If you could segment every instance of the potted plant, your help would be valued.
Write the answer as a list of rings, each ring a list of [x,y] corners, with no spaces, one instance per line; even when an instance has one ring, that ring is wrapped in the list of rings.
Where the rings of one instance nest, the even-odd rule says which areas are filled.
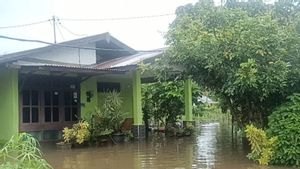
[[[108,123],[107,124],[108,129],[109,129],[113,130],[112,137],[112,141],[116,143],[124,142],[124,140],[125,136],[121,129],[123,121],[125,120],[125,114],[121,111],[121,107],[123,103],[123,100],[119,92],[113,91],[111,92],[109,92],[105,93],[104,98],[104,102],[102,108],[102,116],[106,119]]]
[[[73,129],[68,129],[70,128],[65,127],[62,132],[63,132],[63,140],[62,142],[56,143],[57,148],[64,149],[71,149],[73,140],[75,138]]]
[[[71,129],[67,128],[67,127],[63,129],[63,142],[57,143],[57,146],[63,147],[62,146],[68,147],[82,145],[86,143],[90,136],[89,123],[85,121],[79,121],[78,123],[74,124],[73,125]]]
[[[95,113],[91,116],[90,125],[90,132],[91,134],[90,139],[91,143],[93,143],[97,145],[102,144],[108,142],[113,131],[112,129],[108,127],[109,122],[110,123],[108,118],[104,117],[100,110],[99,109],[95,111]]]
[[[125,115],[121,110],[121,108],[123,101],[122,97],[121,97],[119,92],[113,91],[112,92],[108,92],[104,93],[103,99],[104,99],[103,103],[101,107],[96,109],[91,115],[90,122],[90,131],[91,135],[90,139],[92,143],[101,144],[107,141],[107,139],[110,139],[115,143],[123,142],[125,137],[124,133],[121,130],[122,124],[125,119]]]

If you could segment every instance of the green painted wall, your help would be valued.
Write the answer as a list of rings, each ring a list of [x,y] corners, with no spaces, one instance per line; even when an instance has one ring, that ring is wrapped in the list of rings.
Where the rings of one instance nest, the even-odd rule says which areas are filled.
[[[101,105],[103,105],[104,97],[104,93],[97,92],[97,82],[115,82],[120,83],[121,87],[120,94],[123,100],[122,112],[126,113],[126,117],[130,118],[134,118],[134,125],[143,125],[143,118],[141,100],[141,89],[140,72],[138,71],[136,72],[131,72],[127,74],[122,75],[104,76],[100,76],[88,79],[81,83],[81,115],[83,119],[87,119],[92,111],[93,113],[96,108],[101,108]],[[92,91],[93,95],[91,102],[87,102],[87,98],[86,91]]]
[[[0,139],[5,139],[5,140],[9,139],[12,135],[18,133],[19,131],[19,103],[18,94],[19,96],[18,87],[18,70],[10,69],[4,69],[0,68],[0,99],[1,97],[0,106]]]
[[[143,125],[143,121],[142,104],[141,87],[141,75],[139,70],[135,70],[137,71],[133,71],[133,76],[132,81],[133,87],[133,109],[134,125]]]
[[[185,121],[193,121],[192,106],[192,83],[191,78],[189,78],[185,80],[184,91],[185,101],[184,105],[185,103]]]
[[[123,99],[122,111],[125,113],[126,113],[126,117],[133,117],[132,114],[132,81],[130,76],[126,75],[121,75],[118,77],[119,76],[109,77],[99,77],[97,81],[100,82],[115,82],[120,83],[121,87],[120,95]],[[103,97],[103,93],[100,92],[97,94],[98,98],[98,105],[100,108],[102,104],[103,105],[104,100]]]
[[[89,78],[81,83],[80,87],[80,91],[81,109],[81,116],[83,119],[87,119],[89,118],[91,113],[95,111],[98,106],[97,88],[97,82],[96,78]],[[93,95],[89,103],[87,100],[87,92],[90,91]]]
[[[95,111],[97,108],[101,108],[101,106],[103,103],[103,93],[99,92],[97,92],[97,83],[100,82],[116,82],[120,83],[121,87],[121,91],[120,94],[123,99],[123,103],[122,110],[125,113],[127,113],[126,117],[133,117],[132,112],[133,112],[132,107],[132,80],[131,76],[127,75],[121,75],[117,76],[112,76],[110,77],[106,76],[100,77],[102,76],[90,78],[89,79],[82,82],[81,85],[80,96],[81,94],[81,116],[84,120],[89,118],[91,113]],[[87,101],[87,92],[90,91],[93,95],[90,102]]]

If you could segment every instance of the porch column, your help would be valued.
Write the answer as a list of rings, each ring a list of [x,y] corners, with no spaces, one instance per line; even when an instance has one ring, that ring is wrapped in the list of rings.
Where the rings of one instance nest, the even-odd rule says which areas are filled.
[[[193,119],[192,108],[193,108],[192,105],[192,82],[190,77],[188,77],[185,81],[184,86],[184,90],[185,104],[184,102],[185,107],[185,111],[184,126],[187,122],[191,122],[194,123]]]
[[[0,96],[1,100],[0,105],[0,139],[7,140],[9,140],[13,135],[18,133],[19,131],[19,85],[18,81],[19,79],[19,75],[18,70],[12,69],[4,69],[0,68],[0,80],[1,78],[0,87]]]
[[[145,127],[143,123],[142,103],[141,88],[141,82],[140,71],[138,70],[134,70],[133,73],[133,80],[132,84],[133,88],[133,126],[133,134],[135,138],[145,138]]]

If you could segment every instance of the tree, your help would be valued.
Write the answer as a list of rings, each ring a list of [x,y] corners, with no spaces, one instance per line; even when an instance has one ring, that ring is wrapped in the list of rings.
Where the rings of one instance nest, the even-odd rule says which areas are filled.
[[[266,12],[261,11],[260,15],[253,15],[253,13],[241,8],[217,7],[210,2],[205,0],[192,5],[181,7],[176,11],[177,17],[171,25],[166,37],[169,48],[167,52],[167,58],[170,64],[182,66],[186,74],[191,75],[196,82],[219,94],[222,101],[231,111],[233,117],[241,126],[250,122],[258,124],[262,126],[266,124],[268,116],[274,108],[284,101],[287,96],[294,92],[299,90],[299,73],[298,67],[300,62],[299,53],[299,35],[296,30],[296,24],[292,23],[288,23],[282,24],[279,19],[266,10]]]
[[[252,16],[256,16],[265,14],[270,8],[271,6],[268,5],[264,3],[263,2],[262,0],[258,0],[240,1],[240,2],[236,0],[230,0],[226,2],[225,6],[229,8],[236,9],[240,9],[246,12],[247,12],[248,15]]]
[[[183,81],[179,80],[178,81],[168,81],[152,83],[143,85],[142,91],[143,93],[143,102],[144,122],[151,118],[153,118],[156,122],[167,123],[174,123],[178,120],[178,116],[184,115],[184,85]],[[200,89],[197,85],[193,83],[193,87],[192,91],[193,97],[193,102],[195,103],[200,95]]]

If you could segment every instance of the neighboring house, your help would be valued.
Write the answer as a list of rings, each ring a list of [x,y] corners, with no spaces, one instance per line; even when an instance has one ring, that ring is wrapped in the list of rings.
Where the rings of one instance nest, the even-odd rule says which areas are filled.
[[[210,98],[207,96],[203,96],[205,95],[202,96],[197,98],[197,101],[203,103],[203,104],[207,104],[212,105],[212,104],[216,104],[219,102],[214,101]]]
[[[163,51],[158,50],[146,52],[139,52],[129,47],[107,33],[97,35],[74,40],[44,47],[1,56],[0,57],[0,96],[1,100],[0,105],[0,139],[7,139],[15,133],[22,132],[28,132],[34,135],[40,140],[50,140],[60,138],[61,131],[65,127],[69,127],[80,118],[83,118],[100,106],[103,101],[103,93],[114,90],[119,91],[124,99],[123,112],[126,112],[127,117],[133,119],[133,130],[134,136],[141,138],[145,136],[145,131],[142,118],[141,91],[141,75],[138,67],[138,63],[150,60],[158,56],[162,55]],[[187,80],[186,86],[186,96],[188,101],[190,96],[190,80]],[[189,113],[186,120],[191,120],[191,103],[187,103],[185,108]]]

